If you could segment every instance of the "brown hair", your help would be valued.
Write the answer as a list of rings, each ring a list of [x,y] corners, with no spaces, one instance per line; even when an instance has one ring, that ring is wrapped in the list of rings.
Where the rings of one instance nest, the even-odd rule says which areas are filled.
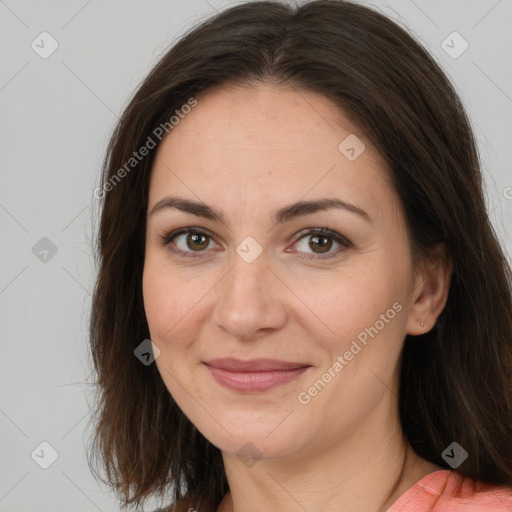
[[[473,134],[459,97],[435,61],[406,31],[378,12],[350,2],[318,0],[294,8],[279,2],[251,2],[227,9],[188,32],[161,59],[131,98],[112,136],[103,167],[101,215],[96,251],[99,270],[92,305],[90,339],[98,392],[94,444],[89,464],[98,456],[108,482],[120,496],[125,507],[172,491],[172,500],[182,500],[176,510],[214,509],[228,488],[220,450],[202,436],[173,401],[154,364],[145,367],[134,355],[134,350],[149,334],[142,294],[145,230],[150,175],[156,149],[114,183],[111,178],[173,113],[192,98],[223,84],[276,83],[321,94],[334,102],[359,127],[384,158],[407,221],[415,262],[438,244],[445,244],[453,259],[453,271],[447,304],[433,329],[425,335],[405,338],[402,359],[399,403],[401,423],[408,441],[420,456],[450,470],[440,453],[455,440],[470,454],[457,472],[476,480],[512,486],[512,273],[488,217],[483,195],[481,172]]]

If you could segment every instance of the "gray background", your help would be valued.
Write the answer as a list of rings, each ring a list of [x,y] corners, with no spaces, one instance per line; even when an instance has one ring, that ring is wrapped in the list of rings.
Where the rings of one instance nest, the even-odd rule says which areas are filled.
[[[92,225],[98,204],[92,195],[110,132],[128,97],[168,45],[193,24],[225,6],[240,2],[205,0],[130,1],[68,0],[50,1],[0,0],[0,43],[2,63],[0,79],[1,149],[0,225],[2,234],[0,276],[0,316],[2,356],[0,360],[0,511],[117,511],[120,507],[106,488],[95,481],[85,461],[90,387],[87,382],[90,367],[87,344],[87,323],[94,271],[91,247]],[[511,0],[395,0],[370,3],[412,31],[451,77],[467,108],[477,136],[485,175],[487,200],[492,221],[508,255],[512,255],[511,230],[512,207],[511,138],[512,127]],[[450,57],[440,44],[455,30],[469,43],[468,49],[457,58]],[[60,46],[45,60],[30,47],[33,41],[48,49],[50,44],[37,37],[47,30]],[[48,469],[42,469],[30,455],[41,463],[50,462],[50,451],[39,443],[46,441],[58,452],[58,457]],[[454,52],[461,48],[460,41],[447,39]],[[58,252],[47,252],[46,236]]]

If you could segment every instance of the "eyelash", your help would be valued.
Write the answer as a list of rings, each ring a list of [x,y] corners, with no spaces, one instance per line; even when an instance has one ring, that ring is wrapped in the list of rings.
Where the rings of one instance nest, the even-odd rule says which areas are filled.
[[[324,260],[339,256],[344,250],[352,247],[353,245],[349,240],[338,233],[325,227],[311,228],[301,232],[294,245],[303,238],[314,235],[323,235],[331,238],[346,249],[339,248],[334,251],[323,256],[319,254],[307,256],[301,256],[301,258],[308,261],[313,260]],[[171,241],[178,236],[182,234],[193,233],[203,235],[213,240],[213,237],[207,232],[199,228],[187,227],[178,229],[163,236],[160,243],[168,247],[171,252],[185,258],[189,258],[193,259],[201,257],[200,253],[206,251],[199,251],[196,253],[172,248]]]

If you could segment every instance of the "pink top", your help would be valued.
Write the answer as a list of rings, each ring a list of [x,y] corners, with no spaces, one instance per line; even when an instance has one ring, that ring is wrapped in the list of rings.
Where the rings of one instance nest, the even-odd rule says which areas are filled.
[[[512,488],[484,483],[475,481],[449,470],[439,470],[426,476],[407,491],[389,508],[387,512],[512,512]]]

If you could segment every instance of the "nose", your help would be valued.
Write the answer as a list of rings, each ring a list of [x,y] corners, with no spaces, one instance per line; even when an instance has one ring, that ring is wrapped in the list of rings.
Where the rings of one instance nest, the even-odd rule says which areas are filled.
[[[234,338],[246,341],[256,339],[273,331],[281,329],[285,325],[287,318],[287,309],[283,301],[285,286],[277,276],[275,270],[270,270],[264,252],[254,261],[249,263],[237,254],[233,257],[234,263],[218,290],[219,298],[216,302],[214,309],[214,320],[219,327]]]

